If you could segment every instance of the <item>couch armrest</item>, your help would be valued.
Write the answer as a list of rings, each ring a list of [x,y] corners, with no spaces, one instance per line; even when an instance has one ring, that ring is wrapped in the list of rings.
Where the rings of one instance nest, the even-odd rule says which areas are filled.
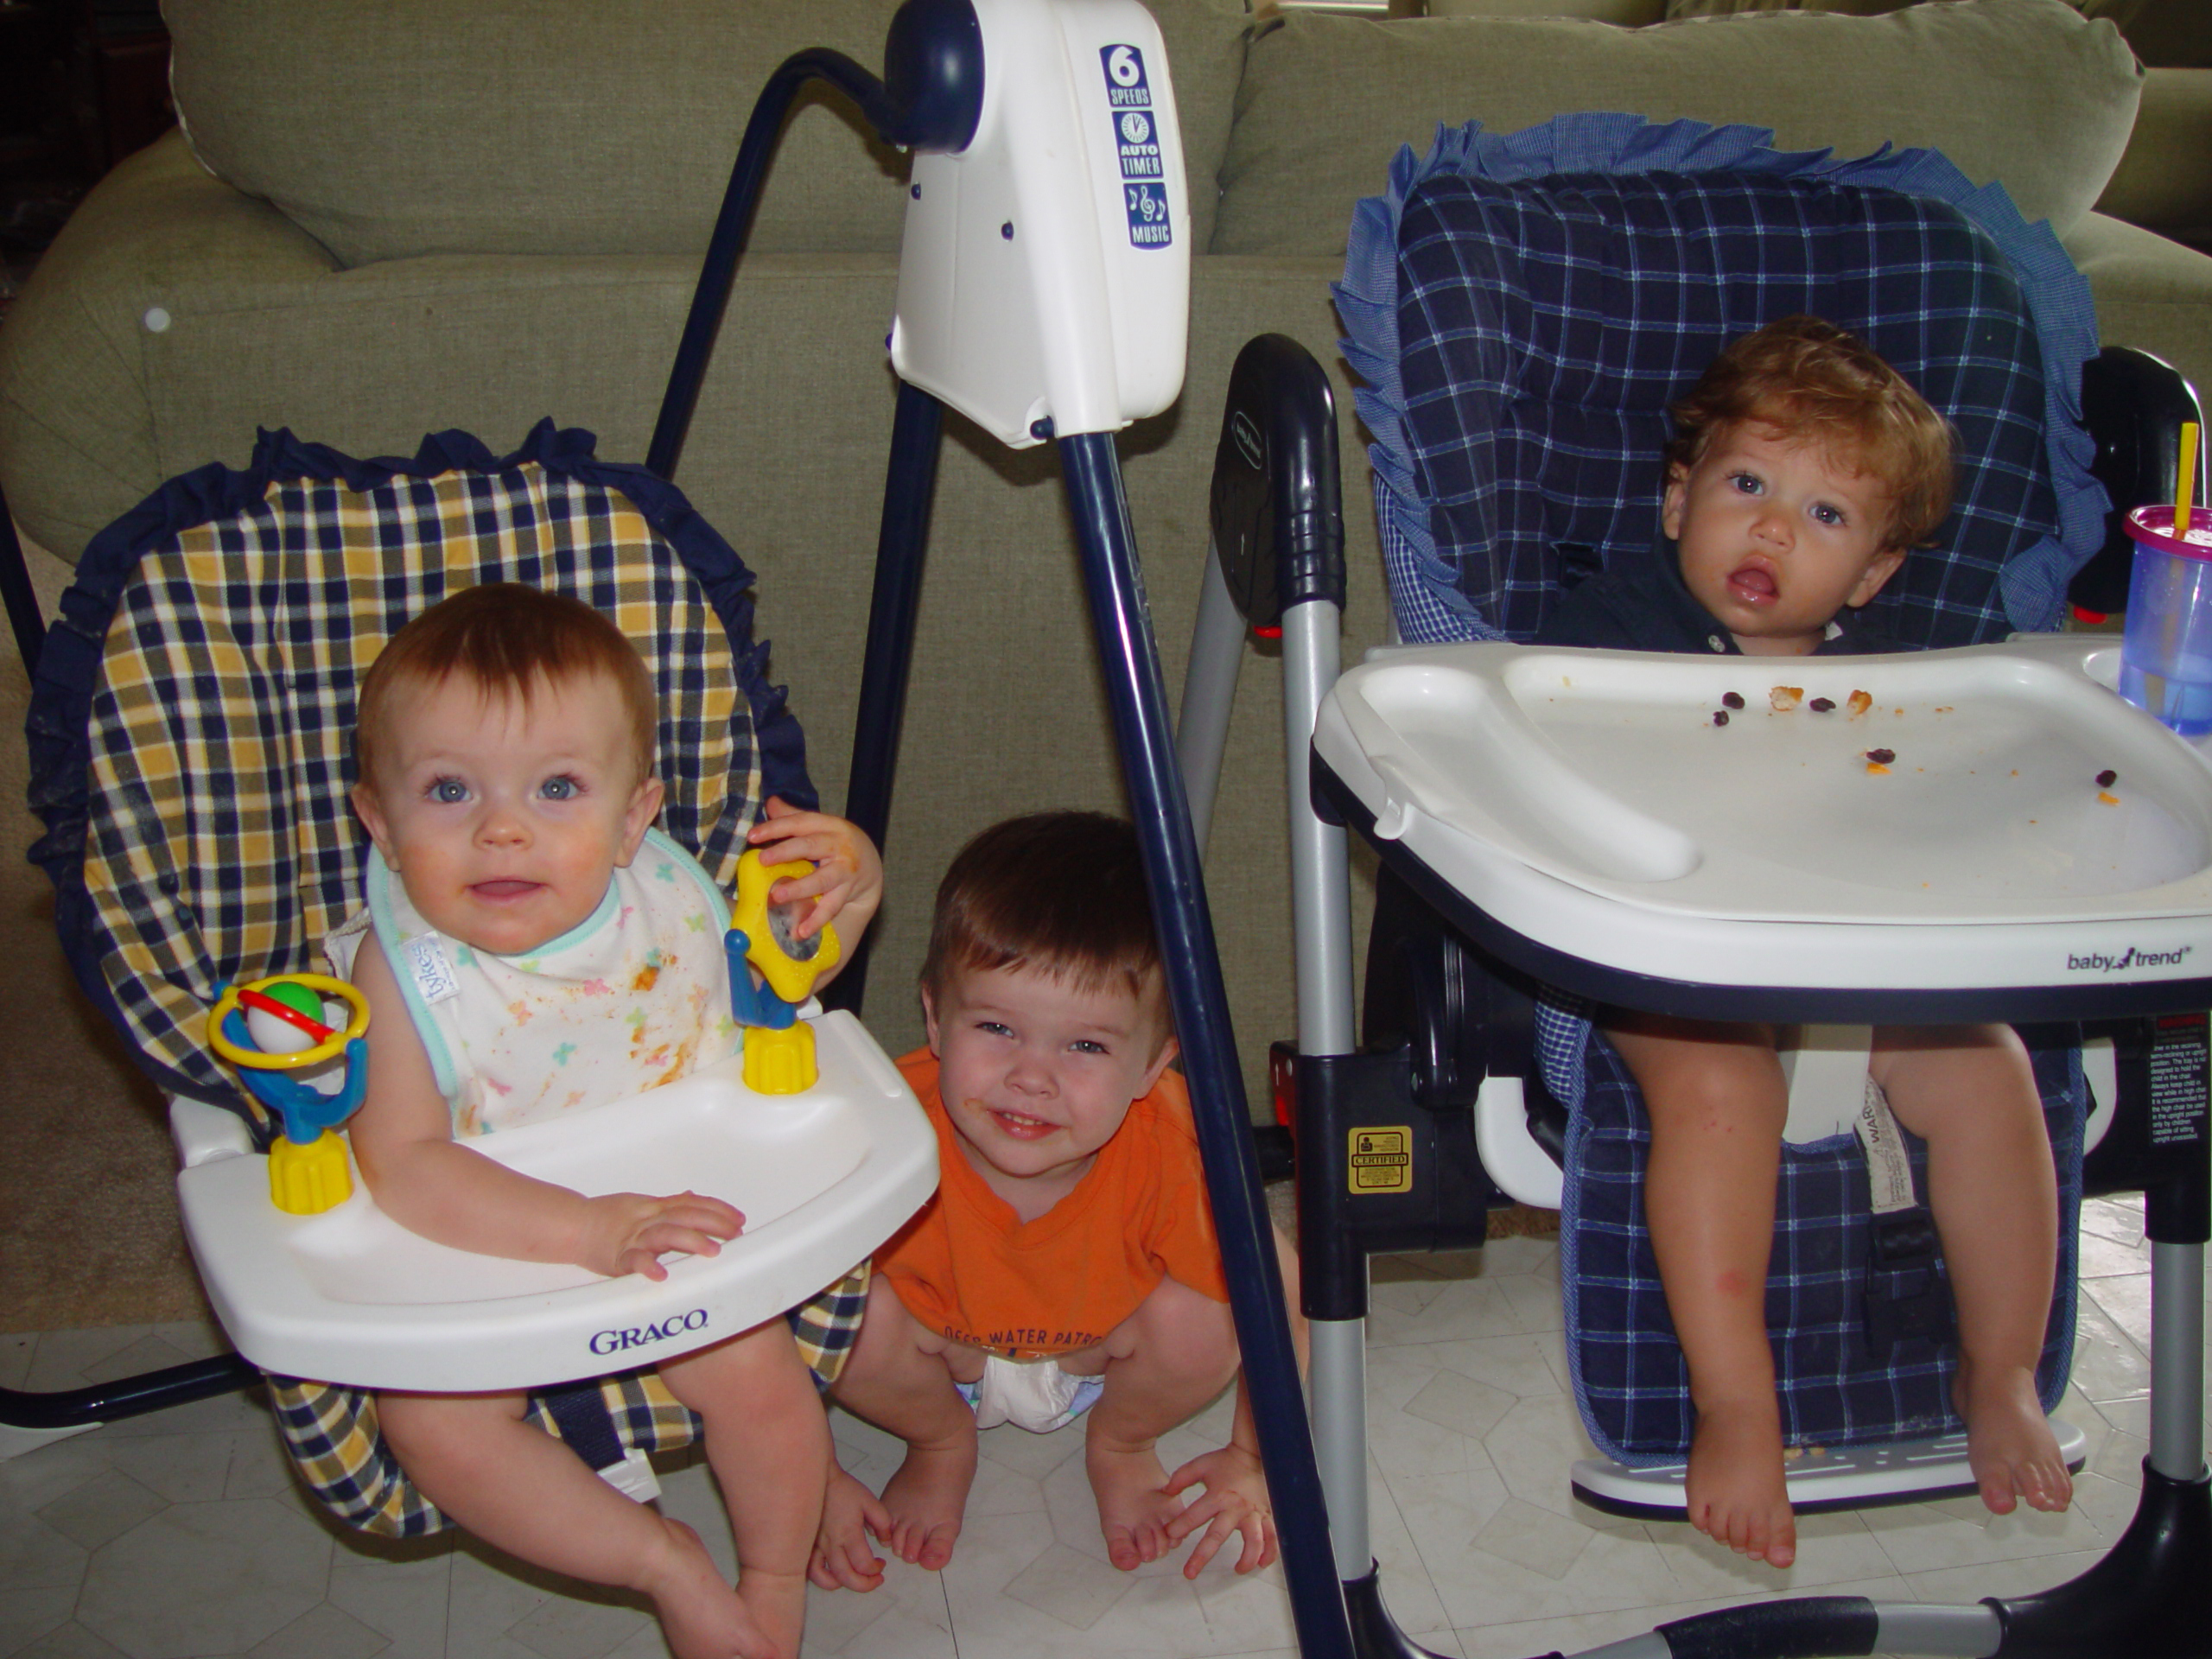
[[[175,131],[113,170],[79,207],[25,286],[0,334],[0,482],[11,512],[33,541],[73,563],[93,533],[139,502],[168,474],[210,459],[160,454],[143,348],[149,334],[166,327],[175,295],[189,289],[201,303],[279,281],[322,276],[336,268],[328,252],[275,210],[207,175]]]
[[[2138,116],[2123,157],[2096,205],[2097,212],[2147,228],[2202,231],[2212,228],[2212,68],[2152,68],[2146,70]]]

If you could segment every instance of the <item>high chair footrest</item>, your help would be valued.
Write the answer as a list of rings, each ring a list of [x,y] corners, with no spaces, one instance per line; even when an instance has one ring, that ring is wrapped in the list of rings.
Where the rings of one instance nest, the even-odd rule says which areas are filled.
[[[1962,1433],[1875,1445],[1808,1450],[1788,1465],[1786,1478],[1789,1503],[1797,1514],[1868,1507],[1973,1494],[1978,1488],[1967,1460],[1966,1435]],[[1682,1520],[1685,1510],[1686,1461],[1634,1468],[1604,1459],[1586,1459],[1574,1463],[1570,1481],[1575,1496],[1599,1510],[1640,1520]],[[2069,1469],[2078,1471],[2087,1459],[2087,1437],[2078,1427],[2054,1417],[2049,1421]]]

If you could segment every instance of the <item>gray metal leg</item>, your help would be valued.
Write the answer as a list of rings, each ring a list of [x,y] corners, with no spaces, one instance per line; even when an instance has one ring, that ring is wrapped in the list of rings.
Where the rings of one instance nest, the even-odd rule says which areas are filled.
[[[2176,1480],[2194,1481],[2204,1471],[2203,1409],[2204,1245],[2153,1243],[2152,1266],[2152,1421],[2148,1462],[2157,1471]]]
[[[1203,854],[1208,838],[1243,650],[1245,624],[1224,582],[1217,551],[1210,545],[1176,731],[1178,766],[1188,802],[1194,837]]]
[[[1310,746],[1319,705],[1340,674],[1340,613],[1335,603],[1315,599],[1291,607],[1283,615],[1286,779],[1288,791],[1300,1049],[1308,1054],[1346,1054],[1356,1047],[1346,831],[1316,818],[1310,808]]]
[[[1340,673],[1340,612],[1327,600],[1315,600],[1293,607],[1283,613],[1285,760],[1288,797],[1300,1050],[1307,1054],[1350,1054],[1356,1046],[1346,834],[1314,817],[1309,804],[1309,746],[1319,705]],[[1309,1325],[1309,1410],[1338,1573],[1347,1581],[1366,1576],[1373,1564],[1369,1524],[1363,1319],[1317,1320]]]
[[[1309,1411],[1319,1479],[1330,1520],[1330,1529],[1339,1578],[1351,1581],[1369,1573],[1373,1565],[1369,1511],[1363,1319],[1309,1321]]]

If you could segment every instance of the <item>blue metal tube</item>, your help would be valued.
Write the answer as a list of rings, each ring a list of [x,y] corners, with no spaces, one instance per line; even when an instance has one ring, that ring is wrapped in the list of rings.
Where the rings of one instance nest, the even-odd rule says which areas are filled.
[[[646,467],[658,477],[672,480],[765,176],[785,117],[797,93],[809,80],[820,78],[844,91],[879,132],[892,122],[881,81],[845,55],[825,48],[810,48],[791,54],[772,75],[753,105],[708,250],[648,450]]]
[[[1132,816],[1135,821],[1224,1268],[1303,1659],[1351,1659],[1351,1642],[1259,1173],[1217,953],[1169,721],[1166,693],[1111,434],[1087,433],[1060,438],[1058,447]]]
[[[845,816],[885,849],[899,746],[908,688],[918,600],[941,443],[943,406],[933,395],[904,382],[899,385],[880,523],[869,623],[848,779]],[[872,934],[864,934],[845,968],[823,992],[824,1006],[859,1013],[864,998]]]

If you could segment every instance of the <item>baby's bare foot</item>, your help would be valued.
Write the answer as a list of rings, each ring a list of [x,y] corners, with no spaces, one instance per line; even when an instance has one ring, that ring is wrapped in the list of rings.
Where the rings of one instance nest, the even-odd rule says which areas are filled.
[[[2021,1498],[2037,1510],[2050,1512],[2066,1510],[2073,1495],[2071,1478],[2037,1397],[2033,1372],[2018,1365],[1977,1366],[1962,1355],[1955,1386],[1955,1402],[1967,1421],[1968,1459],[1986,1508],[1999,1515],[2011,1513]]]
[[[1787,1496],[1778,1416],[1770,1404],[1765,1407],[1718,1407],[1700,1411],[1689,1459],[1686,1489],[1688,1517],[1694,1526],[1740,1554],[1783,1569],[1792,1565],[1795,1555],[1795,1524]]]
[[[695,1531],[678,1521],[662,1519],[668,1534],[666,1554],[652,1581],[641,1586],[652,1599],[669,1647],[676,1659],[797,1659],[796,1630],[790,1647],[782,1646],[756,1621],[751,1610],[721,1574]]]
[[[1173,1546],[1166,1527],[1185,1505],[1165,1491],[1166,1472],[1153,1446],[1133,1450],[1109,1446],[1094,1440],[1086,1447],[1087,1471],[1097,1504],[1110,1562],[1123,1572],[1160,1559]]]
[[[961,1528],[966,1499],[976,1472],[979,1452],[972,1427],[969,1433],[947,1447],[911,1446],[904,1461],[883,1490],[882,1503],[891,1520],[891,1532],[884,1541],[902,1560],[935,1572],[948,1563]]]

